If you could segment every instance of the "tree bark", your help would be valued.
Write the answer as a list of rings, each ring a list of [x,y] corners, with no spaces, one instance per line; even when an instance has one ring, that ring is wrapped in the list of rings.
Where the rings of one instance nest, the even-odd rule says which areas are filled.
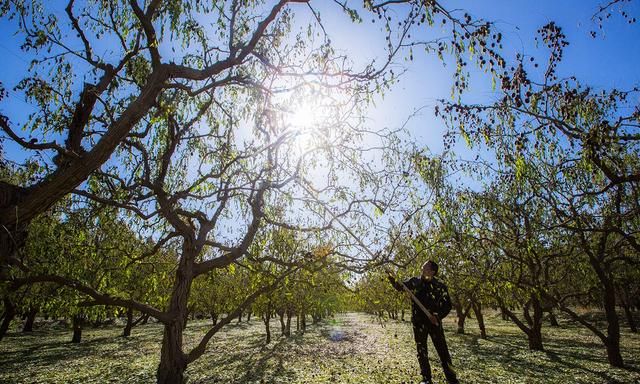
[[[165,324],[164,329],[161,353],[160,363],[157,370],[157,384],[184,384],[184,373],[187,367],[186,357],[182,350],[183,325],[179,315],[177,320],[169,324]]]
[[[482,312],[482,306],[481,302],[477,301],[474,300],[472,304],[472,308],[477,321],[480,332],[480,336],[483,340],[487,338],[486,329]]]
[[[285,313],[283,310],[279,310],[277,313],[280,322],[281,330],[281,336],[285,336],[285,331],[286,327],[284,319]]]
[[[456,312],[457,320],[457,328],[456,333],[460,334],[464,334],[465,333],[464,326],[466,318],[466,315],[463,310],[460,304],[459,303],[454,306]]]
[[[14,318],[16,314],[16,309],[11,300],[7,296],[3,300],[4,308],[4,312],[2,318],[2,322],[0,325],[0,342],[4,338],[9,328],[11,322]]]
[[[133,326],[133,309],[128,307],[127,312],[127,321],[125,327],[123,331],[123,337],[129,337],[131,333],[131,330]]]
[[[638,332],[637,329],[634,318],[633,319],[633,314],[629,305],[625,304],[623,307],[627,320],[628,325],[631,331],[631,332],[636,333]]]
[[[84,321],[84,316],[80,314],[74,316],[72,321],[73,333],[71,342],[74,343],[79,343],[81,342],[83,325]]]
[[[605,270],[606,267],[602,264],[600,260],[604,259],[606,246],[607,232],[599,240],[597,256],[593,253],[589,252],[589,261],[597,276],[602,286],[603,294],[603,306],[607,322],[607,335],[602,340],[605,345],[608,360],[610,365],[614,367],[624,367],[624,363],[620,351],[620,331],[619,320],[616,311],[616,296],[615,287],[609,271]]]
[[[287,310],[286,312],[286,316],[287,318],[285,332],[284,334],[287,338],[291,336],[291,324],[292,312],[291,310]]]
[[[268,344],[271,342],[270,320],[271,316],[271,307],[270,303],[267,307],[267,309],[263,315],[264,316],[262,316],[265,327],[266,335],[265,343]]]
[[[126,109],[94,146],[80,157],[71,160],[67,165],[59,168],[41,182],[29,188],[22,188],[4,182],[0,183],[0,227],[11,229],[11,236],[4,231],[0,231],[0,276],[4,276],[8,261],[15,256],[18,249],[22,248],[27,237],[27,226],[34,217],[45,211],[83,182],[95,170],[108,160],[112,153],[132,129],[149,110],[164,87],[169,72],[163,67],[150,74],[146,83],[136,99],[129,104]]]
[[[548,313],[548,318],[551,326],[554,327],[558,327],[559,325],[557,318],[553,312],[553,310],[550,310]]]
[[[624,368],[624,363],[621,355],[620,344],[620,331],[619,320],[615,308],[615,294],[612,283],[605,285],[604,306],[607,323],[607,338],[605,344],[608,360],[611,366],[615,367]]]
[[[307,332],[306,331],[306,313],[303,311],[302,310],[299,316],[300,318],[300,331],[303,333]]]
[[[501,304],[501,311],[523,331],[527,336],[529,346],[530,350],[544,351],[542,339],[541,330],[542,309],[534,293],[532,293],[529,301],[525,305],[523,309],[523,313],[527,323],[526,324],[521,320],[511,311],[505,306]],[[529,307],[533,305],[534,315],[532,318],[529,312]]]
[[[186,237],[183,246],[183,251],[178,268],[176,272],[174,286],[171,297],[169,301],[168,313],[172,314],[172,320],[164,323],[163,339],[162,343],[160,361],[157,371],[157,384],[182,384],[185,380],[184,376],[188,363],[186,354],[182,351],[183,343],[183,333],[187,319],[188,311],[188,299],[194,276],[193,269],[193,263],[200,250],[195,248]]]
[[[620,368],[624,368],[624,363],[623,359],[621,355],[621,351],[619,343],[619,339],[617,340],[612,340],[608,339],[605,344],[607,355],[608,361],[611,366]]]
[[[539,300],[535,294],[531,294],[530,305],[525,305],[524,311],[524,315],[530,326],[529,331],[527,334],[529,341],[529,346],[530,350],[542,351],[544,350],[541,333],[543,313],[542,307]],[[529,311],[529,307],[532,307],[533,311],[533,316],[530,315]]]
[[[33,327],[38,310],[32,307],[26,315],[26,319],[22,330],[23,333],[31,332],[33,331]]]
[[[210,317],[212,321],[212,325],[216,325],[218,321],[218,316],[215,312],[211,312]]]

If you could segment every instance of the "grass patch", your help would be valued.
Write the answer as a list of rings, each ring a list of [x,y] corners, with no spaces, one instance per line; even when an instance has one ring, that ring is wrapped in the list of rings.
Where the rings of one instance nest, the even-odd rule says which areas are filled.
[[[265,346],[263,323],[256,319],[249,323],[232,323],[213,339],[205,355],[190,366],[187,373],[190,383],[418,383],[420,378],[410,323],[395,321],[380,322],[374,317],[362,314],[345,314],[309,327],[305,335],[295,334],[288,339],[279,337],[279,322],[272,322],[273,342]],[[525,337],[514,325],[495,316],[487,316],[488,340],[479,339],[475,322],[471,318],[467,323],[467,335],[455,334],[454,317],[445,320],[448,343],[461,383],[640,383],[640,335],[622,331],[623,356],[630,369],[609,368],[604,349],[596,338],[588,331],[566,322],[559,327],[546,327],[544,331],[545,352],[529,352]],[[70,330],[41,329],[29,334],[10,332],[0,344],[0,383],[153,383],[155,379],[162,329],[157,323],[134,328],[131,338],[120,338],[121,328],[111,327],[85,330],[82,344],[70,344]],[[209,326],[207,321],[194,321],[188,326],[184,341],[192,348]],[[446,383],[435,350],[430,346],[432,368],[436,383]]]

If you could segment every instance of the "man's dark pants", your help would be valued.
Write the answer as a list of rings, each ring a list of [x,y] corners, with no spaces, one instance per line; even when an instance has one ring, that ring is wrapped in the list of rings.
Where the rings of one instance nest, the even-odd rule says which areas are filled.
[[[452,366],[452,361],[449,353],[441,322],[438,326],[428,323],[414,320],[413,324],[414,336],[417,348],[417,355],[423,379],[426,381],[431,381],[431,370],[428,358],[427,342],[428,336],[430,336],[437,352],[446,378],[449,383],[458,383],[457,378]]]

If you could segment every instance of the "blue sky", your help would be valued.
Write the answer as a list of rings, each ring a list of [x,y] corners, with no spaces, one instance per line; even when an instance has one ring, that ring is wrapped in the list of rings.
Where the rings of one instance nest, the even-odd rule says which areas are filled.
[[[564,59],[558,69],[561,77],[575,76],[581,81],[597,89],[614,87],[627,88],[640,85],[640,72],[637,67],[640,62],[640,24],[627,24],[616,7],[612,8],[612,17],[604,22],[602,32],[598,28],[598,24],[591,19],[603,1],[567,0],[510,1],[506,0],[478,1],[460,1],[445,2],[453,8],[465,8],[474,16],[495,21],[497,30],[504,34],[504,56],[513,58],[518,53],[535,56],[539,61],[547,58],[545,50],[535,46],[534,39],[537,29],[551,21],[555,21],[563,30],[570,44],[565,50]],[[394,124],[391,116],[395,117],[395,125],[402,123],[412,110],[426,105],[421,118],[413,121],[409,127],[414,137],[435,151],[440,149],[441,122],[433,118],[434,99],[450,98],[450,83],[446,75],[451,70],[444,69],[439,61],[431,57],[416,55],[416,60],[409,64],[408,71],[398,86],[389,94],[381,105],[381,120],[386,116],[387,124]],[[489,77],[480,70],[471,68],[474,79],[471,90],[464,98],[469,101],[489,102],[497,96],[490,86]],[[640,17],[640,2],[633,2],[625,6],[625,10],[633,16]],[[595,39],[589,34],[592,30],[599,31]]]
[[[511,59],[518,53],[546,59],[544,51],[534,45],[535,30],[552,20],[562,27],[570,43],[565,52],[565,58],[559,69],[561,76],[576,76],[583,82],[598,88],[622,87],[629,88],[640,84],[640,72],[636,69],[640,58],[640,24],[629,25],[613,8],[614,15],[604,23],[604,30],[593,39],[589,32],[599,27],[590,19],[602,2],[593,0],[481,1],[452,0],[443,2],[453,8],[466,8],[472,15],[496,22],[496,28],[504,35],[504,56]],[[378,97],[376,103],[367,113],[368,123],[373,128],[387,127],[392,129],[400,127],[414,111],[421,108],[421,113],[407,123],[410,139],[421,147],[427,147],[437,154],[442,148],[443,123],[432,114],[437,99],[450,98],[451,63],[445,67],[435,56],[416,53],[412,62],[398,60],[397,68],[406,67],[406,72],[395,86],[383,97]],[[380,25],[372,22],[368,14],[361,25],[354,25],[341,11],[323,9],[330,4],[328,0],[317,1],[323,13],[323,20],[334,44],[359,65],[383,54],[384,35],[379,31]],[[29,57],[18,48],[22,41],[13,36],[13,24],[0,18],[0,32],[3,37],[0,43],[0,81],[10,92],[10,98],[0,101],[0,113],[8,115],[14,124],[23,123],[31,107],[12,90],[29,64]],[[465,100],[489,102],[497,96],[486,73],[472,68],[474,79],[470,92],[465,96]],[[4,149],[7,157],[22,161],[27,153],[5,142]],[[640,18],[640,2],[626,4],[627,13]],[[462,156],[472,158],[475,154],[460,145],[457,149]],[[362,4],[361,0],[351,0],[352,4]],[[437,34],[438,30],[418,33]]]
[[[637,69],[637,64],[640,60],[640,28],[638,24],[629,24],[620,16],[618,7],[612,7],[612,17],[604,23],[604,28],[594,40],[588,32],[598,29],[598,24],[590,19],[604,1],[588,0],[565,0],[511,1],[507,0],[475,1],[452,0],[443,2],[450,8],[463,8],[474,16],[495,21],[497,29],[503,33],[505,41],[505,55],[512,58],[517,52],[544,58],[544,52],[534,45],[535,30],[552,20],[562,27],[570,42],[565,54],[565,59],[560,68],[561,76],[575,75],[584,82],[598,88],[620,87],[627,88],[640,84],[640,73]],[[394,128],[402,125],[410,114],[417,109],[424,107],[420,115],[407,125],[411,133],[419,142],[437,152],[440,147],[441,123],[433,118],[433,108],[436,99],[450,97],[449,77],[451,66],[445,68],[440,61],[432,56],[416,54],[413,62],[400,61],[399,65],[406,65],[407,71],[396,86],[368,112],[370,125]],[[335,9],[325,11],[324,7],[330,3],[317,2],[323,13],[323,20],[335,44],[355,59],[364,62],[382,53],[381,44],[383,36],[379,31],[380,24],[372,24],[369,16],[363,13],[364,21],[362,25],[350,24],[348,17]],[[14,37],[13,24],[2,18],[0,22],[0,49],[3,59],[0,63],[0,80],[6,88],[11,91],[28,65],[29,57],[19,49],[20,40]],[[471,101],[489,101],[496,96],[490,86],[487,75],[476,69],[471,69],[475,77],[472,91],[465,97]],[[24,121],[24,116],[31,108],[12,91],[10,97],[0,102],[0,113],[9,115],[14,123]],[[623,6],[629,15],[640,17],[640,3],[632,2]],[[15,150],[10,147],[4,147],[8,153]],[[351,1],[355,6],[362,1]]]

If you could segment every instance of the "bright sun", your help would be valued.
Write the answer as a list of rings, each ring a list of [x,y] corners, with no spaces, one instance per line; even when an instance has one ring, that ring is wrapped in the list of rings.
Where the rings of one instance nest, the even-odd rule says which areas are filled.
[[[294,135],[294,146],[301,151],[306,151],[313,148],[320,138],[319,135],[326,131],[326,127],[328,124],[329,115],[327,111],[326,101],[316,98],[306,96],[289,103],[283,110],[283,128]]]
[[[287,110],[285,120],[286,128],[291,130],[300,131],[315,129],[322,125],[326,125],[329,117],[329,101],[319,97],[314,98],[309,96],[292,104]]]
[[[309,128],[315,124],[313,123],[318,121],[318,111],[312,106],[310,102],[304,102],[289,113],[289,117],[287,119],[289,127],[287,128],[294,130],[303,130]]]
[[[336,142],[342,140],[341,136],[346,132],[342,127],[350,117],[350,113],[353,109],[352,102],[353,100],[341,94],[340,90],[331,89],[331,90],[310,86],[296,89],[291,92],[283,92],[274,99],[274,108],[278,113],[279,132],[286,132],[291,138],[290,142],[293,157],[313,152],[317,149],[324,148],[328,145],[332,145]]]

